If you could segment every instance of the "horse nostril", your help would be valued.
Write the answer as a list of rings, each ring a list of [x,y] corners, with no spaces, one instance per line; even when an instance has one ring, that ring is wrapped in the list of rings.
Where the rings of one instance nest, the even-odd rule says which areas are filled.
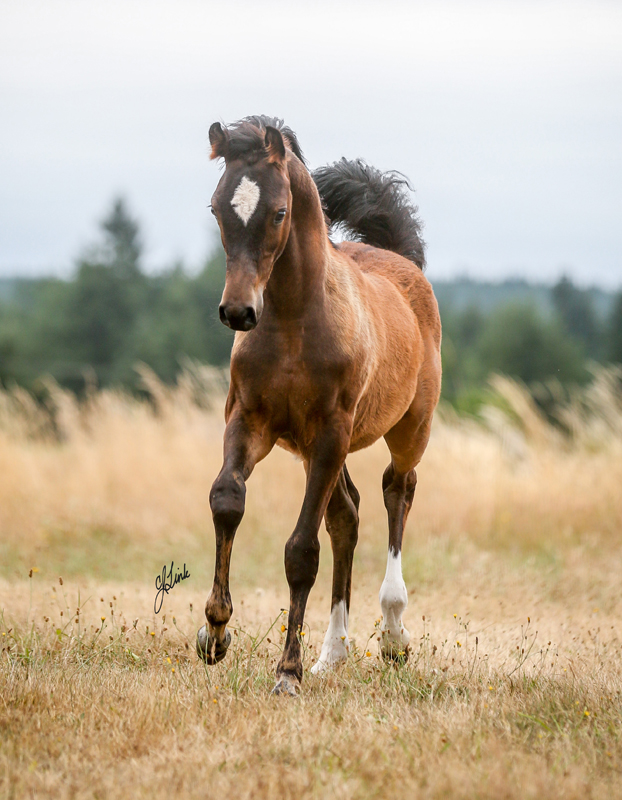
[[[220,305],[219,308],[219,314],[220,320],[224,325],[228,324],[226,313],[224,305]]]
[[[247,323],[252,327],[256,326],[257,322],[255,309],[252,307],[246,307],[245,311]]]

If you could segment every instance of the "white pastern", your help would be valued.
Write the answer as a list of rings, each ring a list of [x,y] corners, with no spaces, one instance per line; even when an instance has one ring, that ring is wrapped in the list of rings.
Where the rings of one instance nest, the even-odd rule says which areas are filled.
[[[397,644],[400,650],[405,650],[410,640],[410,635],[402,622],[402,614],[407,606],[408,600],[407,590],[402,576],[401,557],[401,552],[396,554],[389,548],[385,577],[379,593],[379,597],[383,618],[381,630],[382,634],[382,649],[394,649]]]
[[[257,207],[260,196],[260,189],[257,183],[244,176],[241,180],[234,193],[231,200],[231,204],[235,212],[242,222],[246,226]]]
[[[341,601],[332,608],[329,625],[322,647],[319,659],[311,669],[312,674],[318,674],[339,662],[346,660],[349,649],[349,643],[347,634],[348,616],[345,601]]]

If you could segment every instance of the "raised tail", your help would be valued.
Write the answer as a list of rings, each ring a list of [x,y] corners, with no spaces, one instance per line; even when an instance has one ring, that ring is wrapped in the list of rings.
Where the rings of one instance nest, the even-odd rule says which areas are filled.
[[[384,173],[359,159],[350,161],[343,158],[334,164],[319,168],[312,173],[331,226],[341,227],[349,238],[377,247],[393,251],[412,261],[423,271],[425,264],[425,245],[420,235],[421,224],[417,216],[417,207],[412,203],[408,194],[410,187],[408,181],[400,173],[393,171]]]

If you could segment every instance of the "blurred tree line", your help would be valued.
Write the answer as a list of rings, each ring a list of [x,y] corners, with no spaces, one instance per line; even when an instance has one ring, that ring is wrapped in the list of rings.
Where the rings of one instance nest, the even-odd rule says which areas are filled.
[[[101,224],[103,242],[87,251],[79,260],[73,280],[47,279],[18,281],[10,300],[0,304],[0,381],[14,381],[33,390],[40,375],[51,375],[62,385],[80,393],[94,372],[98,385],[123,385],[136,389],[138,379],[133,366],[140,361],[147,363],[164,381],[173,382],[184,356],[222,366],[228,362],[233,334],[219,322],[218,311],[225,275],[224,253],[220,252],[208,259],[198,274],[189,275],[180,263],[158,275],[148,276],[141,267],[142,245],[138,224],[130,215],[123,200],[119,199]]]
[[[590,378],[589,366],[595,364],[622,363],[622,291],[614,297],[606,314],[598,312],[591,291],[575,286],[569,278],[563,277],[549,290],[548,307],[532,301],[508,301],[486,312],[473,303],[462,309],[440,302],[443,331],[443,396],[463,410],[474,410],[481,401],[486,379],[491,373],[501,373],[518,378],[535,390],[536,399],[543,399],[546,392],[538,391],[545,383],[553,381],[562,386],[586,383]]]
[[[157,275],[147,275],[141,266],[142,246],[139,227],[119,198],[101,224],[102,241],[79,257],[72,280],[44,279],[15,281],[9,298],[0,296],[0,381],[5,385],[15,382],[36,391],[39,377],[50,374],[62,385],[80,393],[94,374],[99,385],[122,385],[137,390],[135,363],[146,362],[165,381],[172,382],[186,357],[217,365],[227,365],[233,336],[218,320],[218,307],[224,283],[225,263],[221,249],[209,258],[197,274],[190,274],[179,264]],[[533,387],[554,378],[563,386],[587,381],[589,362],[622,363],[622,291],[614,298],[606,313],[596,306],[591,290],[581,290],[564,276],[548,293],[546,305],[534,302],[525,292],[526,282],[509,289],[509,296],[500,303],[480,298],[482,286],[470,281],[466,304],[453,302],[452,292],[436,286],[443,324],[443,396],[462,410],[475,410],[484,398],[486,379],[494,371],[517,377]],[[455,293],[457,282],[444,285]]]

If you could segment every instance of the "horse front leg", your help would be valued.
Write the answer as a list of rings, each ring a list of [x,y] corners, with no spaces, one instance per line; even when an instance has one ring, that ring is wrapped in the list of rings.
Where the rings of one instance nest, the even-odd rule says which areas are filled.
[[[351,430],[351,422],[344,422],[341,426],[337,425],[316,435],[312,453],[308,461],[305,497],[297,524],[285,547],[285,569],[290,591],[290,604],[285,647],[276,672],[277,681],[273,693],[295,695],[299,689],[303,673],[300,642],[307,600],[317,575],[320,549],[318,535],[319,527],[348,452]]]
[[[229,579],[231,555],[235,535],[244,513],[245,507],[246,482],[257,462],[267,455],[274,443],[261,420],[231,414],[224,435],[224,458],[222,468],[211,489],[210,504],[215,529],[216,543],[215,571],[213,587],[206,603],[205,612],[207,623],[198,631],[196,647],[198,655],[210,666],[224,658],[231,641],[231,635],[226,626],[233,613],[233,608],[229,588]]]

